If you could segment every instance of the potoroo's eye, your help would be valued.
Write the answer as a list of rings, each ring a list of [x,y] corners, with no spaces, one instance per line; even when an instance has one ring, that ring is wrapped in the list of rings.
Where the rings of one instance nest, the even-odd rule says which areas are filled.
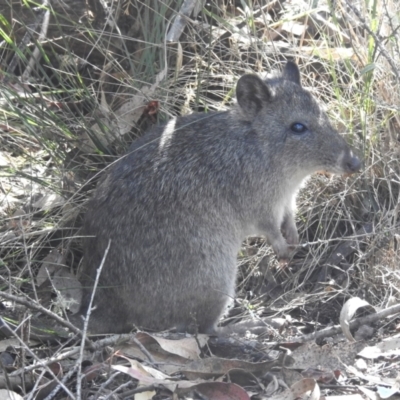
[[[298,122],[291,124],[291,129],[294,134],[301,134],[308,130],[306,126],[303,124]]]

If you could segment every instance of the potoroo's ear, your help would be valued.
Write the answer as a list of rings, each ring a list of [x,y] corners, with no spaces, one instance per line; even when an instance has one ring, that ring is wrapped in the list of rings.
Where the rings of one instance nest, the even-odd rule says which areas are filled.
[[[287,62],[284,68],[282,73],[282,77],[287,80],[291,81],[301,86],[300,73],[300,72],[297,65],[293,62],[289,61],[290,62]]]
[[[240,78],[237,84],[236,91],[236,95],[238,103],[242,110],[251,118],[255,117],[259,111],[260,111],[264,104],[268,103],[272,97],[271,92],[266,83],[262,79],[255,75],[249,75],[245,75]]]

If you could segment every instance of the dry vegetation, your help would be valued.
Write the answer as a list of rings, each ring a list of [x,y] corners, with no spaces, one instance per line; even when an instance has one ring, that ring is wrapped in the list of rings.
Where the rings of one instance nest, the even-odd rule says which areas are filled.
[[[28,399],[59,398],[132,398],[142,391],[140,399],[155,398],[190,398],[246,399],[239,385],[260,398],[276,396],[283,390],[276,377],[289,384],[302,383],[301,392],[289,391],[291,397],[301,397],[303,392],[321,386],[326,394],[358,394],[379,400],[381,386],[396,388],[400,343],[394,342],[395,355],[383,354],[379,361],[369,359],[364,369],[358,366],[357,353],[366,346],[366,341],[398,336],[400,321],[396,315],[362,325],[356,343],[345,343],[336,330],[317,339],[319,346],[308,343],[297,349],[306,356],[293,355],[292,374],[256,361],[269,360],[281,341],[293,350],[302,336],[339,323],[341,309],[347,300],[358,296],[380,310],[400,303],[399,209],[400,191],[400,4],[395,0],[326,1],[276,0],[213,0],[182,17],[183,31],[175,30],[182,1],[167,0],[106,2],[70,0],[53,4],[1,0],[0,185],[0,274],[3,324],[2,332],[11,339],[2,342],[0,388],[13,390]],[[279,267],[270,248],[259,238],[247,239],[239,258],[238,298],[229,318],[269,318],[265,334],[246,345],[252,348],[252,358],[235,362],[217,359],[218,345],[201,353],[201,359],[189,365],[180,340],[176,342],[177,355],[155,347],[153,338],[138,335],[123,345],[103,340],[80,346],[79,336],[36,330],[44,327],[41,316],[46,308],[62,318],[66,308],[74,309],[79,293],[77,278],[81,256],[79,230],[85,205],[101,172],[152,124],[193,111],[223,110],[233,102],[235,83],[243,73],[253,71],[261,74],[280,67],[286,59],[295,60],[301,68],[304,85],[326,105],[326,110],[364,161],[362,173],[351,177],[314,176],[299,194],[297,221],[303,244],[285,269]],[[180,392],[165,376],[157,375],[150,367],[179,378]],[[220,387],[210,379],[223,376],[223,381],[239,384]],[[190,343],[191,358],[198,358],[195,341]],[[193,387],[195,378],[202,378],[205,383]],[[369,391],[355,388],[369,383]]]

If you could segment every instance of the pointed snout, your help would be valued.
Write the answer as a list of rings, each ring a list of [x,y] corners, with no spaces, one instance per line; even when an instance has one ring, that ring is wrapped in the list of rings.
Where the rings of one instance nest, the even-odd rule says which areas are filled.
[[[360,171],[362,163],[361,162],[359,158],[353,155],[352,151],[351,151],[344,157],[343,158],[342,163],[342,167],[344,171],[345,174],[352,174]]]

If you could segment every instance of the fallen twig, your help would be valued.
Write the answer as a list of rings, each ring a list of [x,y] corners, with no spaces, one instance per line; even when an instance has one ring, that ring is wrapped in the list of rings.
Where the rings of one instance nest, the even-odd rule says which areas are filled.
[[[374,323],[382,319],[397,313],[400,313],[400,304],[398,304],[373,314],[358,318],[350,322],[350,329],[355,329],[362,325]],[[331,336],[341,333],[342,330],[340,325],[337,325],[315,332],[298,337],[292,338],[289,342],[300,343],[316,340]]]

